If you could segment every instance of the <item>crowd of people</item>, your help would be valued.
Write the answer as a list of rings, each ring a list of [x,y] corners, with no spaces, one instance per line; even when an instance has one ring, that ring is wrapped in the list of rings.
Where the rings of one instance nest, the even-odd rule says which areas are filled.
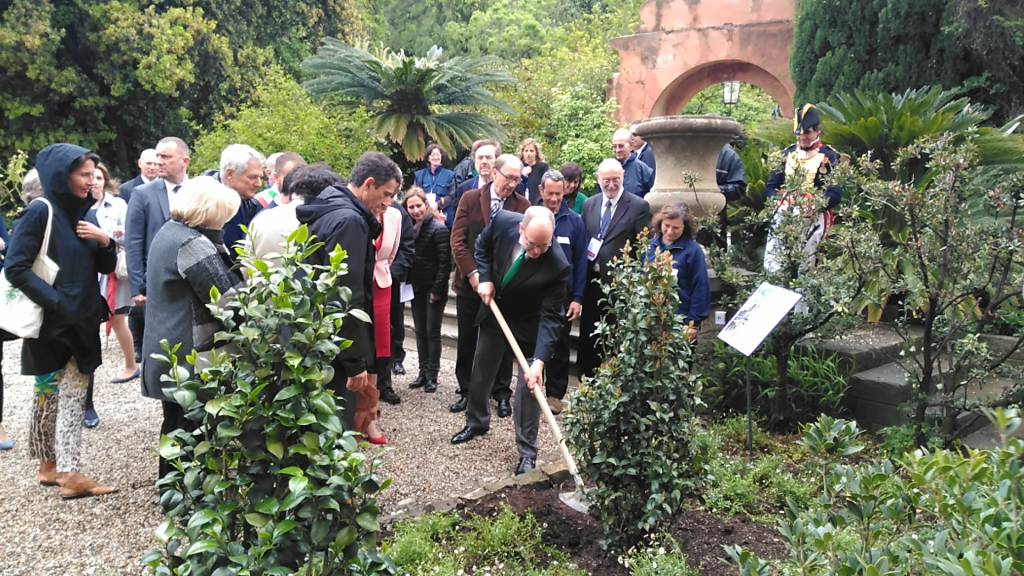
[[[489,432],[492,409],[499,418],[513,417],[519,474],[536,467],[539,406],[530,392],[543,385],[549,409],[558,414],[569,385],[571,325],[580,322],[576,372],[591,377],[603,359],[593,330],[605,312],[601,285],[612,261],[639,232],[652,226],[648,258],[669,258],[677,278],[680,314],[693,341],[710,308],[707,266],[694,221],[685,204],[665,206],[654,215],[644,196],[652,188],[656,168],[652,148],[627,128],[611,135],[611,156],[595,167],[596,186],[589,198],[581,189],[584,170],[573,162],[554,169],[545,163],[539,142],[528,138],[510,155],[494,140],[475,141],[467,158],[449,170],[445,151],[435,144],[426,148],[426,163],[403,192],[403,173],[387,155],[363,153],[346,179],[323,163],[309,164],[298,153],[283,151],[266,158],[250,146],[235,143],[222,150],[219,168],[189,178],[190,147],[178,137],[165,137],[138,157],[139,175],[118,187],[96,154],[68,143],[44,147],[23,186],[25,205],[9,239],[1,234],[7,280],[45,310],[40,338],[23,340],[21,373],[36,377],[29,442],[32,457],[39,460],[39,483],[58,486],[63,499],[113,492],[80,472],[81,427],[100,424],[92,398],[95,370],[101,364],[100,324],[114,332],[125,360],[115,384],[141,379],[142,394],[163,403],[162,433],[191,426],[160,378],[168,369],[160,342],[181,343],[177,365],[189,368],[185,355],[211,351],[219,324],[209,311],[211,288],[227,299],[245,280],[238,267],[238,248],[247,238],[254,254],[274,265],[290,233],[303,224],[324,244],[309,259],[323,264],[337,245],[347,252],[348,273],[340,280],[351,292],[350,305],[363,310],[372,322],[345,322],[341,335],[353,342],[335,358],[331,388],[342,401],[343,424],[376,445],[388,443],[379,422],[383,403],[401,403],[391,376],[405,374],[404,305],[410,301],[419,371],[408,387],[431,394],[439,389],[442,321],[450,293],[454,293],[458,328],[452,412],[465,412],[465,426],[450,438],[457,445]],[[800,158],[821,147],[816,113],[807,108],[796,123]],[[496,303],[529,363],[512,388],[513,353],[489,307]],[[728,198],[742,192],[743,176],[727,149],[719,160],[719,183]],[[61,269],[52,287],[34,273],[32,265],[53,228],[47,252]],[[0,450],[14,446],[2,426],[2,398],[0,394]],[[169,472],[170,463],[160,460],[159,475]]]

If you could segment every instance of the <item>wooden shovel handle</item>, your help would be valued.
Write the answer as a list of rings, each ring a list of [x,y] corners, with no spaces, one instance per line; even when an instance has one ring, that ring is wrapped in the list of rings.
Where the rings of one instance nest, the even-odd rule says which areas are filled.
[[[533,395],[540,407],[542,412],[558,443],[562,456],[566,463],[570,473],[577,482],[581,483],[576,463],[569,450],[555,418],[548,405],[541,386],[533,386]],[[489,304],[490,309],[498,323],[517,359],[525,376],[530,374],[531,368],[494,299],[492,298]]]

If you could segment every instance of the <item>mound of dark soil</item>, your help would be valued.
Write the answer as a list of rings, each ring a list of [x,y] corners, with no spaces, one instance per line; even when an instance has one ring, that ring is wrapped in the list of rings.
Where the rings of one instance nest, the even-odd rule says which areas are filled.
[[[503,502],[518,514],[531,513],[542,526],[544,543],[566,552],[582,568],[593,576],[628,576],[628,571],[602,550],[600,543],[602,536],[600,525],[595,519],[572,510],[558,499],[559,489],[550,487],[538,489],[509,488],[468,505],[466,511],[484,516],[494,514]],[[690,566],[699,567],[701,574],[708,576],[730,576],[736,574],[736,569],[727,563],[723,546],[738,544],[752,551],[765,560],[785,558],[786,549],[774,526],[753,523],[744,517],[723,519],[700,510],[695,503],[683,512],[670,527],[669,532],[679,543],[687,557]]]

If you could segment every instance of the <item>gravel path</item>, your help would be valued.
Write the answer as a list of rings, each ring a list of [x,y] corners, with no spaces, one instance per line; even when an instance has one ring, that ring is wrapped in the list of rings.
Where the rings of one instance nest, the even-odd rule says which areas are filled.
[[[0,452],[0,576],[99,575],[141,574],[140,557],[156,543],[151,533],[162,520],[155,483],[157,466],[156,448],[161,415],[158,402],[141,397],[138,381],[119,385],[109,383],[118,373],[122,356],[112,336],[104,345],[105,364],[97,372],[95,403],[102,422],[97,428],[83,431],[83,472],[101,482],[119,488],[119,492],[110,496],[62,502],[55,488],[40,487],[35,479],[39,464],[28,457],[27,432],[32,394],[32,379],[19,375],[21,342],[8,342],[4,347],[4,426],[17,444],[13,451]],[[394,480],[392,486],[381,498],[385,514],[414,503],[423,504],[463,494],[486,482],[509,475],[517,462],[511,418],[493,418],[491,431],[485,437],[460,446],[451,446],[448,439],[464,425],[464,415],[450,413],[446,406],[455,398],[454,363],[448,350],[442,360],[440,386],[434,395],[407,388],[417,373],[415,350],[409,352],[405,364],[410,374],[395,378],[395,388],[404,401],[399,406],[384,405],[381,423],[391,445],[379,452],[385,462],[381,474]],[[558,460],[557,450],[550,432],[541,424],[542,462]],[[407,334],[406,344],[414,347],[413,334]]]

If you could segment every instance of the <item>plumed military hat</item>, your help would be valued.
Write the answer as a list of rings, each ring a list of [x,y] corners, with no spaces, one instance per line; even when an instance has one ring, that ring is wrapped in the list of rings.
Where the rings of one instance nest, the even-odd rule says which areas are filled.
[[[794,133],[798,135],[815,129],[819,129],[821,124],[821,118],[818,109],[812,104],[807,103],[801,108],[797,109],[794,118]]]

